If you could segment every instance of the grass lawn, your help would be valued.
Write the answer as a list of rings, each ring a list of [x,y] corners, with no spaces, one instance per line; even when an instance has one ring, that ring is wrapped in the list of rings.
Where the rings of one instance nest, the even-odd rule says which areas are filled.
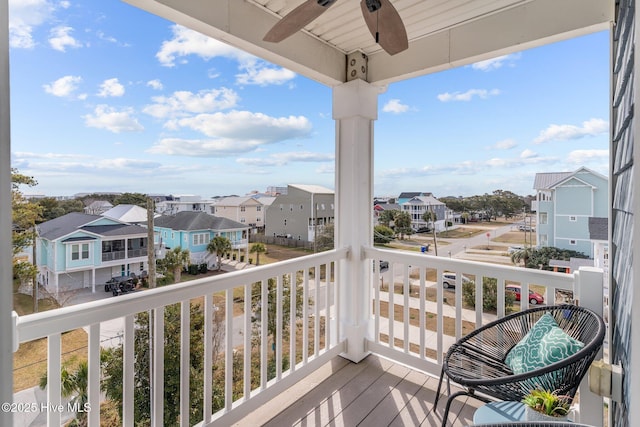
[[[530,237],[533,241],[532,245],[536,245],[536,234],[532,232],[533,233],[518,231],[510,231],[499,236],[491,240],[500,243],[507,243],[520,245],[525,246],[525,238],[527,246],[530,242]]]

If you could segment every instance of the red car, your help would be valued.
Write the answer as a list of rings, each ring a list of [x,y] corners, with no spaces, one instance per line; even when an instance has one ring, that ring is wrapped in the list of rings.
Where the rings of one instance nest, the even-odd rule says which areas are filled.
[[[541,304],[545,302],[543,296],[536,292],[529,290],[529,303],[532,305]],[[520,302],[521,298],[521,287],[518,285],[508,285],[505,289],[510,292],[513,292],[515,295],[515,300]]]

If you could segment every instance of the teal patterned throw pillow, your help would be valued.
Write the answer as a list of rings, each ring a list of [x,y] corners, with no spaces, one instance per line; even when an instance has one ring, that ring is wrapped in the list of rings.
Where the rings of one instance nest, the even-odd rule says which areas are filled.
[[[505,363],[510,367],[514,374],[520,374],[555,363],[568,357],[574,354],[584,347],[583,343],[567,335],[557,324],[554,318],[548,313],[541,317],[527,334],[523,337],[521,341],[512,348],[505,359]]]

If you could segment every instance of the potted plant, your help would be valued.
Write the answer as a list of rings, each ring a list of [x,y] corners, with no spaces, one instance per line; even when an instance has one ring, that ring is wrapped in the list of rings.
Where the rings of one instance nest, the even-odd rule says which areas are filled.
[[[571,396],[558,395],[556,391],[551,391],[539,389],[534,389],[521,401],[525,404],[526,416],[526,420],[532,421],[553,420],[567,420],[572,400]]]

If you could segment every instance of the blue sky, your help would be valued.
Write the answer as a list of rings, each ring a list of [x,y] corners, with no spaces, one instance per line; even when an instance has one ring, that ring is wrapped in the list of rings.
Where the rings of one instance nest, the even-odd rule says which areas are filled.
[[[12,166],[36,178],[40,185],[24,192],[59,196],[98,191],[214,195],[241,194],[289,183],[317,184],[334,188],[334,145],[335,125],[331,117],[331,89],[306,78],[116,0],[89,1],[9,0],[11,62]],[[609,90],[609,33],[599,33],[391,85],[379,98],[379,117],[375,124],[375,195],[396,195],[403,191],[431,191],[436,197],[484,194],[498,189],[531,195],[535,172],[573,171],[583,166],[608,175]]]

